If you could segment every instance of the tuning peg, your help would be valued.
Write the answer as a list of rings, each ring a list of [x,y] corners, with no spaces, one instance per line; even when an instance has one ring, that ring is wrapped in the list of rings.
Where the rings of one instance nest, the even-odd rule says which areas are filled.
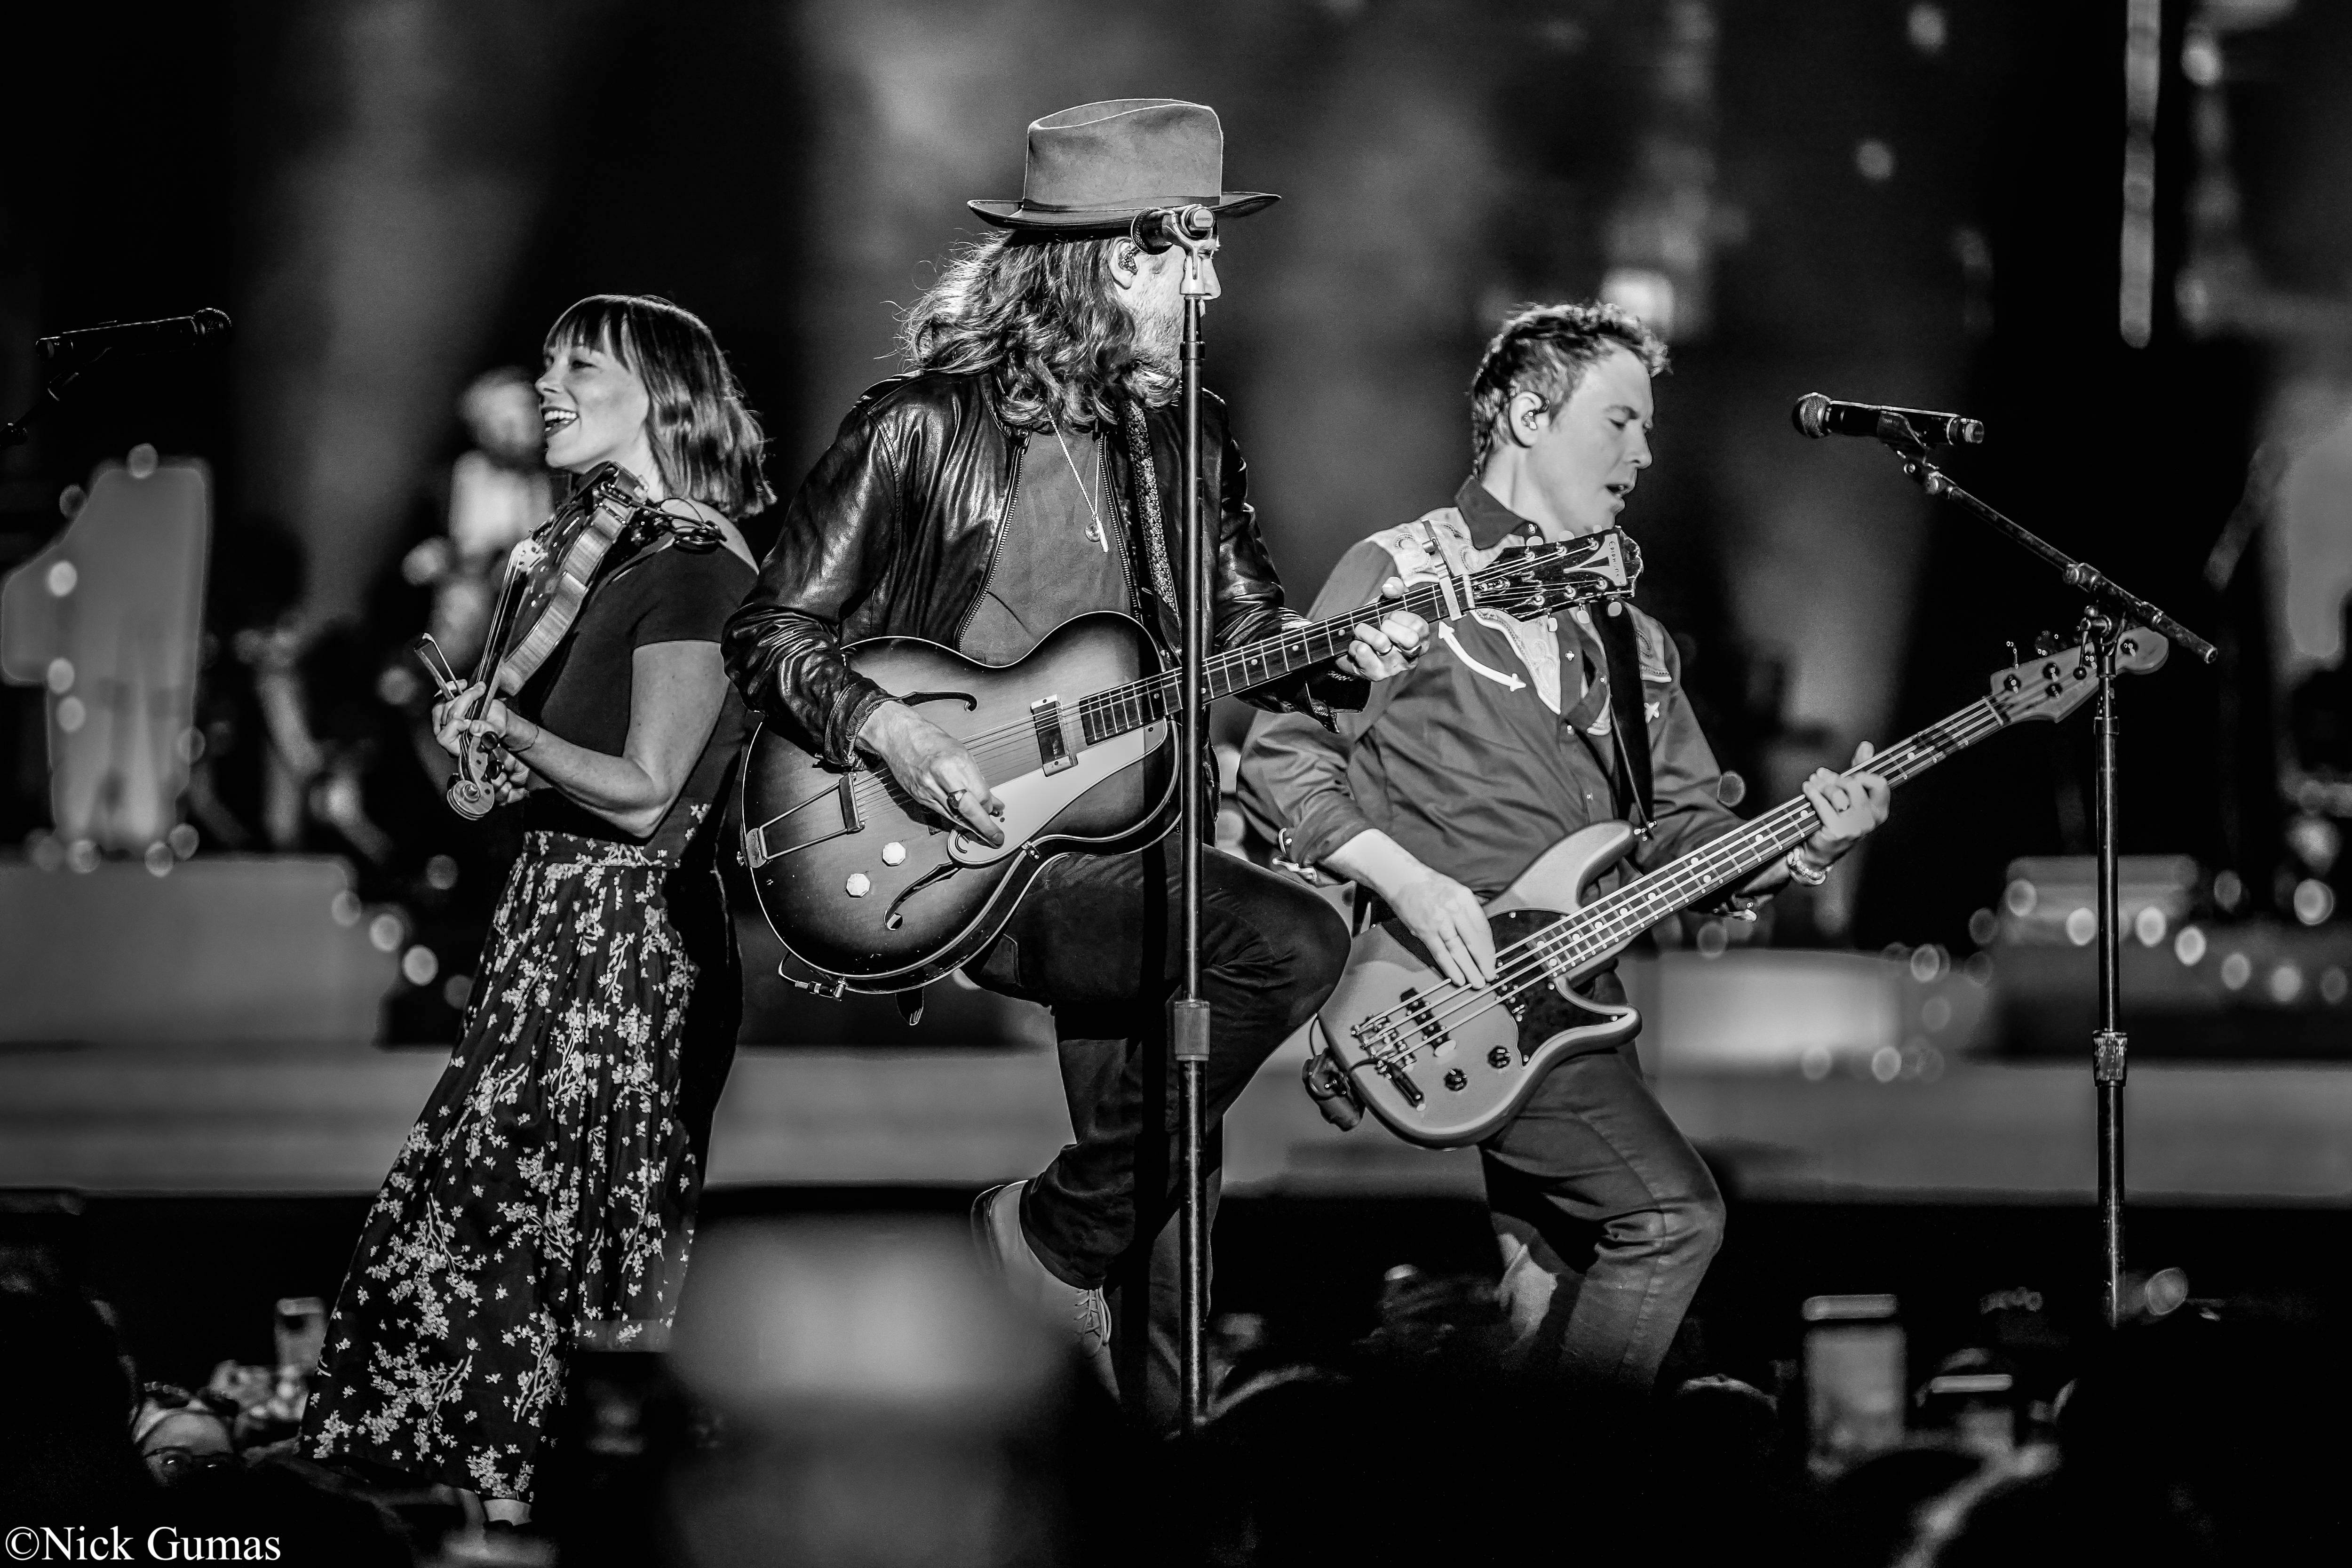
[[[2013,640],[2005,640],[2004,644],[2010,656],[2010,661],[2012,666],[2023,663],[2018,644]]]
[[[2045,657],[2056,651],[2064,645],[2062,637],[2053,632],[2044,630],[2036,635],[2034,642],[2037,657]]]

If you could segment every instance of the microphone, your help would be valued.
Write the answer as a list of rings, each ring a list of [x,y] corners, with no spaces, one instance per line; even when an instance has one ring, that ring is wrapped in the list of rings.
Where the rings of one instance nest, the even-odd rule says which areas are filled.
[[[226,335],[231,327],[230,318],[219,309],[207,309],[193,314],[142,321],[108,323],[37,339],[35,347],[43,358],[53,359],[74,353],[120,349],[136,353],[187,347],[206,339]]]
[[[1139,214],[1130,223],[1129,237],[1146,253],[1158,254],[1181,243],[1189,248],[1210,237],[1215,230],[1215,216],[1205,205],[1195,204],[1185,206],[1157,209]]]
[[[1983,443],[1985,426],[1977,420],[1954,414],[1834,401],[1819,393],[1811,393],[1798,400],[1791,411],[1791,422],[1800,433],[1813,439],[1840,435],[1876,438],[1898,445],[1933,446]]]

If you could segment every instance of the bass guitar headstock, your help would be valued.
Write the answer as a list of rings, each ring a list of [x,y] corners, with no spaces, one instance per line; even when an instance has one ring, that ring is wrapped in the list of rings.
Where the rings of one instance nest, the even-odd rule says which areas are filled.
[[[1643,565],[1637,543],[1621,530],[1612,529],[1564,541],[1546,542],[1505,554],[1491,565],[1473,574],[1477,606],[1497,608],[1516,619],[1525,619],[1582,604],[1631,598]]]
[[[1991,677],[1990,700],[2005,721],[2063,719],[2089,698],[2097,689],[2098,674],[2095,654],[2087,645],[2079,645],[2022,659]],[[2116,645],[2116,667],[2119,673],[2147,673],[2162,666],[2169,652],[2169,641],[2151,630],[2134,626],[2123,631]]]

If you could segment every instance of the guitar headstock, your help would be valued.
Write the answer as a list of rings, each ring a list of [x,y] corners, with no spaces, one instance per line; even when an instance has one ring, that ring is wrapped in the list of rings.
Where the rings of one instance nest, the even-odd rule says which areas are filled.
[[[2090,647],[2081,645],[2025,658],[1991,677],[1990,700],[2006,721],[2033,719],[2061,720],[2088,699],[2097,689],[2098,672]],[[2147,673],[2162,666],[2169,653],[2168,640],[2144,627],[2130,627],[2122,634],[2116,651],[2118,673]],[[2037,639],[2037,647],[2053,639]]]
[[[1611,529],[1565,541],[1546,542],[1505,554],[1493,564],[1475,574],[1477,604],[1524,619],[1580,604],[1630,598],[1643,565],[1637,543],[1621,530]]]

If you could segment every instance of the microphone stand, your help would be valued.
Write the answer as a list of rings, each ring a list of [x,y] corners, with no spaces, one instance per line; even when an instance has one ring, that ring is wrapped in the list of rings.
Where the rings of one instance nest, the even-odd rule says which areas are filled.
[[[2096,1091],[2097,1192],[2101,1226],[2105,1321],[2113,1329],[2122,1315],[2124,1163],[2123,1091],[2127,1068],[2127,1039],[2120,1020],[2120,933],[2117,827],[2119,725],[2116,700],[2116,647],[2124,633],[2135,625],[2150,628],[2210,665],[2219,650],[2153,604],[2122,588],[2096,568],[2070,557],[1956,483],[1929,459],[1929,442],[1906,420],[1882,418],[1877,437],[1903,459],[1903,472],[1932,498],[1951,501],[2058,572],[2064,584],[2083,593],[2088,602],[2079,628],[2083,642],[2097,663],[2098,692],[2095,710],[2097,886],[2099,1023],[2092,1040],[2092,1070]]]
[[[29,408],[16,419],[0,426],[0,450],[26,443],[29,438],[30,427],[63,403],[66,391],[88,370],[111,352],[104,347],[78,356],[68,355],[52,367]]]
[[[1180,1162],[1180,1391],[1181,1430],[1198,1431],[1206,1416],[1204,1324],[1209,1286],[1203,1079],[1210,1051],[1211,1005],[1200,992],[1202,780],[1207,744],[1204,686],[1208,611],[1207,531],[1202,519],[1200,411],[1202,312],[1220,290],[1212,259],[1217,247],[1213,215],[1195,207],[1178,216],[1168,227],[1185,252],[1181,289],[1185,310],[1181,361],[1184,433],[1181,671],[1182,687],[1179,753],[1181,947],[1180,986],[1170,1009],[1170,1051],[1179,1074]]]

